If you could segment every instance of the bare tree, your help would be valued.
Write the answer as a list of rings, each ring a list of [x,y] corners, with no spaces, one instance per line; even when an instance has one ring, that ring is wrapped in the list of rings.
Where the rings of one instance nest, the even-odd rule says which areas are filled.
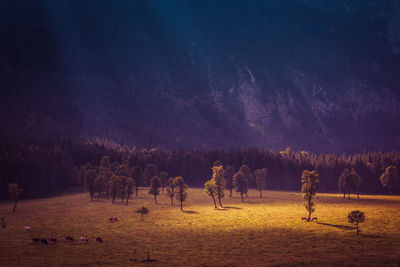
[[[16,207],[19,200],[20,195],[24,190],[19,187],[18,184],[19,183],[11,183],[9,184],[8,185],[8,194],[10,199],[14,201],[13,212],[17,211],[16,210]]]

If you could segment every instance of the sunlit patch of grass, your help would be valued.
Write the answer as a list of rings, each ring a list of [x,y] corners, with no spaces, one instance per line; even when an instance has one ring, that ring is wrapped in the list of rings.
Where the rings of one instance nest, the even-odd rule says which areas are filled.
[[[199,189],[189,189],[189,199],[183,204],[185,212],[181,212],[178,206],[170,206],[170,200],[164,195],[159,196],[157,206],[152,197],[144,189],[139,192],[139,198],[132,197],[128,207],[118,201],[113,205],[110,200],[90,201],[88,194],[79,194],[63,196],[56,198],[20,201],[15,213],[11,212],[12,204],[8,202],[0,203],[0,216],[6,218],[8,225],[6,229],[0,229],[0,266],[77,265],[129,265],[134,263],[127,258],[137,259],[135,264],[150,266],[140,260],[146,259],[148,249],[151,257],[157,260],[149,265],[163,266],[179,266],[224,265],[249,266],[282,265],[305,266],[310,264],[335,266],[340,265],[395,265],[400,251],[400,196],[370,196],[362,195],[360,200],[348,200],[337,194],[317,194],[315,215],[319,222],[305,223],[300,218],[306,216],[306,211],[302,205],[302,197],[301,193],[270,191],[266,191],[263,198],[258,198],[258,192],[250,191],[247,199],[242,204],[239,196],[230,197],[226,196],[223,201],[224,208],[214,209],[211,198],[207,198]],[[347,214],[354,209],[365,211],[366,222],[361,224],[362,236],[356,236],[354,228],[347,223]],[[31,237],[49,238],[55,236],[59,242],[54,245],[33,244]],[[147,207],[150,211],[141,222],[141,216],[133,211],[142,206]],[[85,244],[78,241],[80,236],[88,236],[89,243]],[[75,242],[71,243],[63,241],[65,236],[74,236]],[[107,221],[110,216],[118,217],[119,222],[111,223]],[[25,225],[32,226],[32,232],[28,233],[23,230]],[[95,242],[97,235],[104,239],[102,244]]]

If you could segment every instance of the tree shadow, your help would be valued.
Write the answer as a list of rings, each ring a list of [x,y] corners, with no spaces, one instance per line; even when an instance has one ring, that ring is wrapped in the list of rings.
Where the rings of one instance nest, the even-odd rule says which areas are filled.
[[[317,224],[324,225],[324,226],[328,226],[344,230],[354,230],[357,228],[352,226],[338,225],[332,224],[320,222],[317,222]]]
[[[375,239],[378,238],[382,238],[382,236],[378,235],[363,234],[361,234],[361,237],[366,238],[371,238]]]
[[[224,208],[229,209],[235,209],[239,210],[243,208],[238,207],[228,206],[224,206]]]
[[[195,211],[188,211],[184,210],[183,212],[189,214],[199,214],[199,212]]]

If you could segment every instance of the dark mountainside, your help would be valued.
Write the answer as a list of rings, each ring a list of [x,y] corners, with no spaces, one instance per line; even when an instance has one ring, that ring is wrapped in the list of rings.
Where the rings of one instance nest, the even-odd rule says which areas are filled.
[[[95,140],[150,147],[198,149],[262,147],[280,149],[290,146],[297,150],[307,150],[315,152],[357,152],[365,150],[398,150],[400,146],[400,2],[393,0],[336,1],[332,0],[262,1],[189,1],[179,0],[157,1],[69,1],[16,0],[0,2],[0,97],[0,132],[22,136],[67,137],[80,141]]]

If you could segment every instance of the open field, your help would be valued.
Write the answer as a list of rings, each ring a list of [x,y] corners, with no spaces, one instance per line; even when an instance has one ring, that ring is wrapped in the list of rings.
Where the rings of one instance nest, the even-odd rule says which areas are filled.
[[[302,204],[302,197],[301,193],[269,191],[265,191],[262,198],[258,198],[258,192],[250,191],[245,203],[241,203],[240,198],[236,193],[233,197],[226,196],[223,201],[225,208],[214,209],[212,200],[203,194],[200,189],[190,189],[188,198],[184,205],[185,212],[181,212],[177,205],[172,207],[166,195],[160,195],[158,199],[159,204],[155,205],[152,197],[143,189],[137,198],[133,198],[128,206],[104,200],[89,201],[89,194],[76,194],[46,199],[20,201],[15,213],[11,212],[12,202],[0,202],[0,216],[6,218],[8,227],[0,230],[0,266],[59,266],[117,265],[158,266],[258,266],[285,265],[306,266],[310,265],[349,266],[398,266],[400,251],[400,196],[370,196],[362,195],[360,200],[343,200],[341,195],[329,194],[317,194],[316,211],[313,216],[318,216],[318,222],[307,223],[300,220],[307,214]],[[347,223],[347,213],[358,208],[366,213],[366,221],[361,225],[362,235],[356,237],[354,228]],[[58,240],[58,244],[33,244],[31,237],[49,238],[55,236]],[[134,213],[134,209],[145,205],[150,211],[142,223],[139,214]],[[146,250],[150,250],[150,256],[157,261],[150,264],[141,262],[146,256]],[[77,241],[83,234],[89,238],[88,245]],[[107,221],[110,216],[119,217],[119,222],[111,223]],[[75,242],[69,243],[63,240],[65,236],[75,237]],[[95,242],[97,235],[104,239],[102,244]],[[25,225],[33,227],[31,232],[24,232]],[[128,258],[137,259],[137,262],[131,262]]]

